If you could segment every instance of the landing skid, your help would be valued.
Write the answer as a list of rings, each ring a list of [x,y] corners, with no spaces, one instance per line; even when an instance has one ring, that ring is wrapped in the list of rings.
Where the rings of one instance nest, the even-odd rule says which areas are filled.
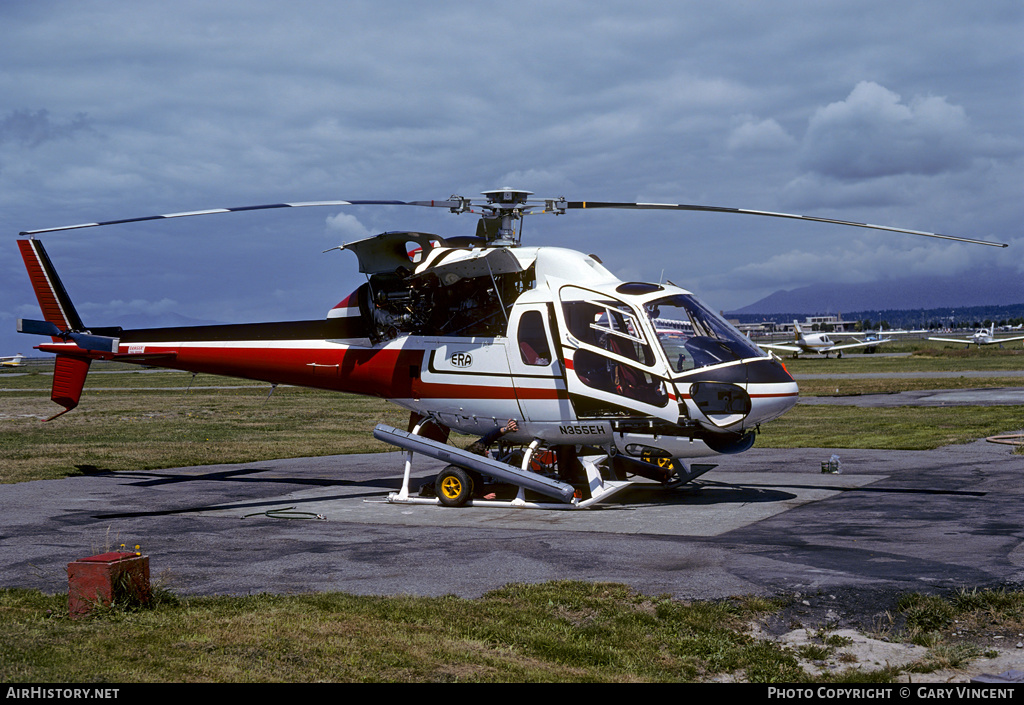
[[[410,491],[412,460],[414,454],[419,453],[472,471],[482,476],[488,476],[519,488],[516,497],[510,500],[486,499],[470,497],[458,502],[457,506],[539,509],[579,509],[589,507],[606,500],[634,484],[628,480],[610,480],[603,478],[596,460],[586,457],[577,458],[586,474],[590,498],[582,498],[572,485],[525,470],[537,443],[530,446],[520,468],[417,435],[418,427],[411,433],[381,424],[374,429],[374,438],[407,450],[402,486],[399,492],[390,492],[386,500],[390,503],[436,505],[445,505],[439,497],[414,496]],[[715,467],[715,465],[695,465],[691,470],[678,472],[675,480],[665,486],[677,487],[689,482]],[[526,500],[526,491],[549,497],[554,501]]]
[[[460,502],[458,506],[552,509],[576,509],[588,507],[605,500],[632,485],[627,481],[609,481],[603,479],[595,463],[587,458],[579,458],[586,472],[591,497],[585,499],[578,497],[572,485],[417,435],[415,431],[410,433],[381,424],[374,429],[374,438],[405,449],[407,453],[402,488],[398,493],[389,493],[388,503],[423,504],[439,505],[444,503],[438,498],[418,497],[410,493],[411,464],[414,453],[419,453],[518,487],[518,495],[512,500],[489,500],[472,497]],[[526,490],[548,497],[556,501],[527,501]],[[528,467],[533,445],[524,460],[524,467]]]
[[[693,464],[689,470],[684,472],[677,472],[674,480],[665,484],[665,488],[672,489],[680,487],[689,483],[706,473],[715,468],[718,464]]]

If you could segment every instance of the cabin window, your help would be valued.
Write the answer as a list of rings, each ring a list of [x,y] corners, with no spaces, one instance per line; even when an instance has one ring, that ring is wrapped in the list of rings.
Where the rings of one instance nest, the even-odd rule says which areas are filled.
[[[548,366],[552,359],[545,325],[542,314],[538,311],[526,311],[520,319],[518,334],[518,343],[522,361],[527,365],[538,366]]]

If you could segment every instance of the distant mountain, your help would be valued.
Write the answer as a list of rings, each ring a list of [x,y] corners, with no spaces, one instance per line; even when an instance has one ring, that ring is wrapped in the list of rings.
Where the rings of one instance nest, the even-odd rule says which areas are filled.
[[[947,277],[919,277],[862,284],[818,284],[786,291],[778,291],[751,305],[729,312],[728,315],[824,314],[874,310],[893,310],[959,308],[1024,303],[1024,277],[1009,268],[993,268],[974,272],[969,276]]]

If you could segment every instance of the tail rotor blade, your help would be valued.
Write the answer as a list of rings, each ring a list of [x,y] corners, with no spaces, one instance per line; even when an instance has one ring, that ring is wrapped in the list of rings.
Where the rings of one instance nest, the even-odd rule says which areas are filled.
[[[17,332],[38,335],[44,335],[54,337],[63,337],[63,332],[56,325],[48,321],[42,321],[26,319],[18,319],[17,324]]]
[[[118,352],[119,338],[74,331],[63,331],[52,322],[27,319],[18,319],[17,331],[23,333],[48,336],[65,340],[71,340],[84,350],[104,352]]]

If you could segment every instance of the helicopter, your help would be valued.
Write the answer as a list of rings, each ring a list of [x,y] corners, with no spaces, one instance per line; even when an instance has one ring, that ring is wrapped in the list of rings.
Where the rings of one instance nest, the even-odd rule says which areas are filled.
[[[378,424],[372,435],[407,452],[401,490],[388,495],[389,502],[537,508],[582,508],[603,502],[640,479],[673,489],[690,483],[717,465],[693,461],[751,449],[762,424],[781,417],[798,402],[798,386],[779,357],[763,350],[685,288],[672,284],[620,280],[596,256],[561,247],[525,246],[521,241],[523,217],[588,209],[651,209],[745,214],[847,225],[1001,247],[1002,243],[811,216],[685,204],[569,201],[563,197],[534,199],[532,192],[507,187],[483,192],[483,201],[454,195],[440,201],[315,201],[193,211],[23,231],[18,243],[45,320],[18,320],[18,331],[52,337],[36,349],[56,355],[51,399],[63,408],[48,421],[76,408],[92,360],[109,360],[386,398],[410,412],[407,430]],[[361,205],[419,206],[480,215],[475,234],[450,237],[421,232],[386,232],[336,247],[354,254],[366,281],[319,320],[135,329],[85,327],[37,235],[47,233],[162,219],[277,208]],[[413,492],[410,467],[417,453],[448,463],[432,484]],[[490,437],[509,420],[517,420],[492,450],[477,453],[451,444],[450,433]]]

